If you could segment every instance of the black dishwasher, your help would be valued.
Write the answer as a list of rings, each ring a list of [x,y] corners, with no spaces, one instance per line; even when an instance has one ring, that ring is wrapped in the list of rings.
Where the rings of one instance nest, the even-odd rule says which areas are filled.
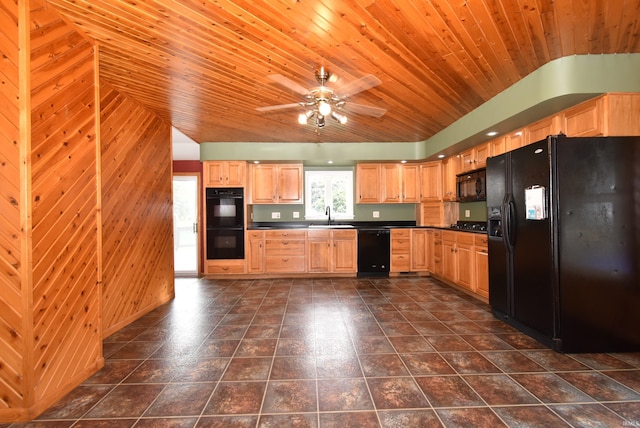
[[[358,230],[358,277],[389,277],[390,255],[390,233],[389,229],[379,228],[363,228]]]

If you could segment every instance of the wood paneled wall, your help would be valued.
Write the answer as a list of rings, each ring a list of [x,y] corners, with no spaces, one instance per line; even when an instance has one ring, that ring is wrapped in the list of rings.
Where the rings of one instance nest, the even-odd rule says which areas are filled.
[[[97,273],[100,260],[98,244],[99,221],[98,217],[97,132],[95,94],[95,47],[71,26],[65,23],[55,9],[43,1],[30,0],[31,83],[31,190],[30,195],[32,227],[31,247],[33,340],[33,398],[36,408],[78,384],[102,364],[100,313],[100,280]]]
[[[104,105],[100,105],[97,66],[97,48],[43,0],[2,2],[0,19],[0,423],[32,419],[103,366],[102,337],[172,298],[173,290],[170,126],[106,86],[102,92]],[[104,120],[106,138],[101,139],[100,119]]]
[[[108,335],[173,297],[174,266],[173,261],[171,137],[170,125],[131,100],[125,97],[101,80],[101,118],[103,230],[103,312],[104,336]]]
[[[0,142],[0,422],[3,415],[20,417],[19,409],[24,407],[25,389],[23,374],[26,350],[25,339],[29,334],[25,331],[24,291],[21,277],[23,270],[21,264],[22,252],[20,176],[21,167],[20,133],[19,81],[18,34],[18,9],[16,4],[0,8],[0,55],[2,59],[0,67]]]

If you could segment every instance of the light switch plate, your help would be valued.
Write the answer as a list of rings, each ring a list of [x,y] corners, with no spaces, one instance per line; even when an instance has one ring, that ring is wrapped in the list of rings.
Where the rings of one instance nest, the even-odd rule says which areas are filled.
[[[293,218],[298,218],[300,217],[300,213],[298,211],[294,211],[293,214]]]
[[[271,214],[271,218],[274,219],[280,219],[280,212],[272,212]]]
[[[379,211],[373,211],[372,215],[374,219],[375,218],[379,218],[380,216],[380,215]]]

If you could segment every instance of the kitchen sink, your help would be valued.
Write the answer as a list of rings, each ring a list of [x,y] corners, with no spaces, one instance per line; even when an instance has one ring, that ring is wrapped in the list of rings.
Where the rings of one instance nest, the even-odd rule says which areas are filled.
[[[326,224],[313,224],[308,226],[310,227],[308,228],[315,229],[337,229],[354,228],[354,226],[349,224],[330,224],[332,225]]]

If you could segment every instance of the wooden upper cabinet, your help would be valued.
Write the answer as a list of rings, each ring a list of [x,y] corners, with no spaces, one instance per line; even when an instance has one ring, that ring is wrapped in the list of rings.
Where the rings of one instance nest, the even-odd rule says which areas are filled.
[[[401,164],[402,178],[401,182],[402,190],[402,202],[407,203],[416,203],[420,201],[420,164]]]
[[[566,110],[561,114],[562,132],[569,137],[582,137],[601,136],[605,134],[604,123],[604,100],[601,96],[600,98],[582,103]]]
[[[245,185],[246,165],[246,161],[204,161],[204,187],[241,187]]]
[[[288,204],[286,203],[298,204],[303,202],[303,168],[302,164],[252,164],[250,167],[250,175],[251,179],[250,188],[250,198],[249,203],[258,204]]]
[[[526,128],[524,144],[522,145],[526,145],[543,140],[548,136],[557,134],[561,131],[560,120],[560,115],[555,115],[553,116],[547,117],[527,126]]]
[[[278,177],[277,200],[278,203],[284,203],[299,204],[303,203],[303,166],[300,164],[294,165],[290,165],[280,165],[278,168]]]
[[[497,156],[502,154],[507,151],[506,146],[506,139],[505,135],[500,137],[492,140],[488,142],[489,152],[489,156]]]
[[[402,172],[401,165],[397,164],[386,164],[381,164],[382,199],[382,202],[389,203],[398,203],[402,201],[401,191],[402,187]]]
[[[460,154],[459,162],[460,166],[460,172],[464,172],[482,168],[486,166],[486,160],[489,155],[489,147],[488,143],[484,143],[476,146],[472,148],[461,153]]]
[[[269,204],[276,203],[277,199],[277,165],[271,164],[252,164],[250,167],[250,203],[259,204]]]
[[[458,159],[455,157],[446,158],[442,163],[443,189],[443,200],[448,201],[455,201],[457,196],[456,187],[456,175],[459,173],[458,168]]]
[[[436,161],[434,162],[424,163],[420,165],[420,201],[440,201],[442,198],[442,161]]]
[[[377,203],[381,202],[381,189],[380,182],[381,178],[380,169],[380,164],[366,163],[356,165],[356,179],[357,203]]]

